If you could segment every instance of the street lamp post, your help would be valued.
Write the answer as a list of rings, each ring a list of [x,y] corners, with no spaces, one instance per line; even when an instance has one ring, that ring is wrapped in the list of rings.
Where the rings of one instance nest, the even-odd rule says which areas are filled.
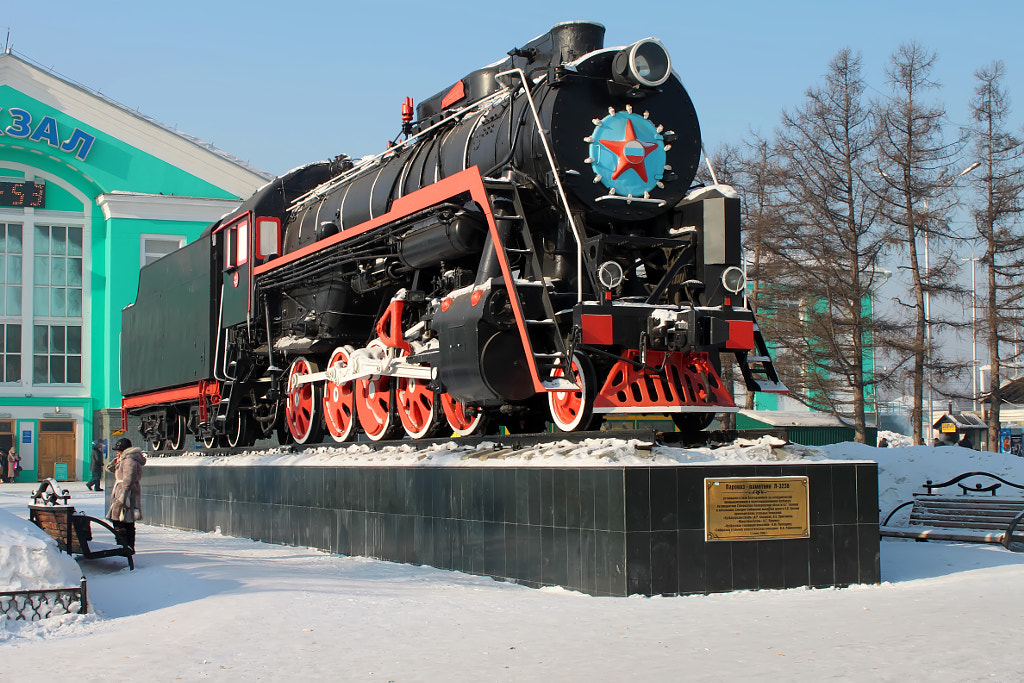
[[[929,286],[924,289],[924,313],[926,332],[926,352],[925,356],[928,388],[928,432],[930,436],[934,420],[933,409],[934,389],[930,367],[932,359],[931,323],[930,312],[930,270],[929,229],[926,224],[924,234],[924,264],[926,276]],[[974,170],[982,164],[978,162],[973,162],[954,177],[948,179],[942,188],[933,188],[932,193],[940,189],[948,189],[960,178]],[[972,336],[974,337],[973,347],[972,384],[974,381],[974,366],[976,366],[976,331]],[[976,309],[976,290],[974,286],[974,270],[972,261],[972,308]],[[924,195],[923,201],[926,220],[930,219],[928,201],[931,193]],[[974,315],[972,311],[972,326],[974,326]],[[976,411],[976,397],[974,407]]]
[[[976,277],[976,264],[977,258],[974,251],[974,246],[972,243],[972,255],[971,259],[972,277],[972,410],[976,413],[978,409],[978,397],[980,393],[980,388],[978,384],[978,362],[977,339],[977,300]]]
[[[973,241],[971,247],[972,255],[971,259],[972,301],[972,411],[977,413],[979,389],[977,380],[978,374],[977,339],[977,300],[976,277],[976,264],[977,258]],[[981,161],[975,161],[961,171],[956,178],[960,178],[981,166]]]
[[[980,395],[977,340],[977,298],[976,275],[976,264],[978,260],[975,244],[972,242],[970,246],[971,250],[971,258],[962,258],[962,260],[971,262],[972,324],[972,358],[971,369],[972,411],[977,413],[978,407],[978,396]]]
[[[927,227],[924,234],[924,265],[927,284],[923,296],[926,340],[925,357],[925,368],[928,386],[928,432],[929,438],[934,424],[933,413],[933,394],[934,390],[931,371],[932,349],[930,307],[930,268],[929,259],[930,255],[929,244],[929,232]],[[926,196],[924,203],[925,215],[928,216],[928,199]]]

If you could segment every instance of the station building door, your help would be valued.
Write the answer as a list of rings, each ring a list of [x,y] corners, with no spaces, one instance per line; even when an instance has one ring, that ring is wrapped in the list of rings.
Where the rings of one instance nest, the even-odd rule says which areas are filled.
[[[0,453],[6,455],[14,443],[14,420],[0,420]]]
[[[66,465],[66,480],[76,480],[76,447],[75,420],[40,420],[39,425],[37,463],[37,476],[39,480],[55,477],[59,465]]]

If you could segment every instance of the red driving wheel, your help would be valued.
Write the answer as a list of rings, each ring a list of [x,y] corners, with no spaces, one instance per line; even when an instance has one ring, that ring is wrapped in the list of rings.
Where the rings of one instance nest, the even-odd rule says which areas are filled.
[[[319,396],[319,390],[315,383],[306,383],[296,387],[287,395],[286,418],[289,431],[297,444],[318,442],[323,433],[318,412]],[[292,387],[293,378],[315,373],[319,371],[317,365],[301,356],[293,362],[288,375],[288,386]]]
[[[470,411],[463,403],[459,402],[447,393],[442,393],[440,397],[440,402],[449,426],[457,436],[470,436],[480,431],[486,416],[482,410]]]
[[[398,378],[396,382],[396,389],[397,409],[402,424],[407,434],[413,438],[422,438],[436,432],[438,427],[443,424],[440,418],[436,398],[436,392],[430,387],[430,383],[427,379],[404,378]]]
[[[324,417],[328,432],[334,441],[341,442],[350,440],[355,436],[357,421],[355,413],[354,390],[354,382],[345,382],[340,385],[327,380],[324,387]],[[333,352],[328,364],[328,368],[337,366],[341,368],[347,367],[349,360],[349,349],[337,348]]]
[[[589,359],[577,352],[573,357],[571,368],[573,379],[578,388],[574,389],[548,392],[549,407],[554,424],[560,431],[569,432],[587,430],[591,421],[595,388],[594,372]],[[559,369],[553,374],[557,377],[562,376],[563,371]]]
[[[356,381],[354,394],[356,411],[359,423],[369,439],[377,441],[389,438],[395,435],[397,422],[394,407],[394,399],[391,379],[385,376],[376,376]]]

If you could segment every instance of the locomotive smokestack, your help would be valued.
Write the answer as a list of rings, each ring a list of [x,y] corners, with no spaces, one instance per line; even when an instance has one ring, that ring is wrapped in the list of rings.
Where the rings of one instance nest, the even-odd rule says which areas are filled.
[[[589,53],[604,48],[605,26],[595,22],[573,21],[559,23],[553,27],[547,36],[543,36],[530,43],[527,47],[535,47],[541,55],[546,55],[548,63],[552,65],[573,61]],[[539,42],[547,43],[547,45],[533,45]]]

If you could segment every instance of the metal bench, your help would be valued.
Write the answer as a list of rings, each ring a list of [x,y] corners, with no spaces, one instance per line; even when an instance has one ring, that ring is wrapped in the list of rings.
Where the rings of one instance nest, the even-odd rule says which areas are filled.
[[[1012,542],[1024,542],[1024,531],[1016,530],[1024,517],[1024,497],[996,496],[997,491],[1003,484],[1022,491],[1024,487],[987,472],[967,472],[939,485],[929,480],[924,484],[925,493],[914,493],[914,499],[895,507],[886,517],[880,527],[880,536],[908,538],[924,541],[931,540],[998,543],[1010,550]],[[908,526],[889,526],[890,521],[897,512],[911,505]],[[984,487],[979,481],[972,487],[961,482],[974,477],[984,477],[993,482]],[[935,491],[955,485],[962,490],[958,495],[940,495]]]
[[[61,489],[55,480],[50,479],[43,482],[33,495],[34,503],[29,505],[29,519],[56,541],[60,550],[74,556],[79,556],[88,560],[119,556],[126,558],[130,570],[134,569],[133,555],[134,551],[122,534],[106,521],[89,516],[75,510],[73,506],[66,504],[70,496],[69,491]],[[90,545],[93,540],[93,525],[104,528],[113,535],[113,545]]]

